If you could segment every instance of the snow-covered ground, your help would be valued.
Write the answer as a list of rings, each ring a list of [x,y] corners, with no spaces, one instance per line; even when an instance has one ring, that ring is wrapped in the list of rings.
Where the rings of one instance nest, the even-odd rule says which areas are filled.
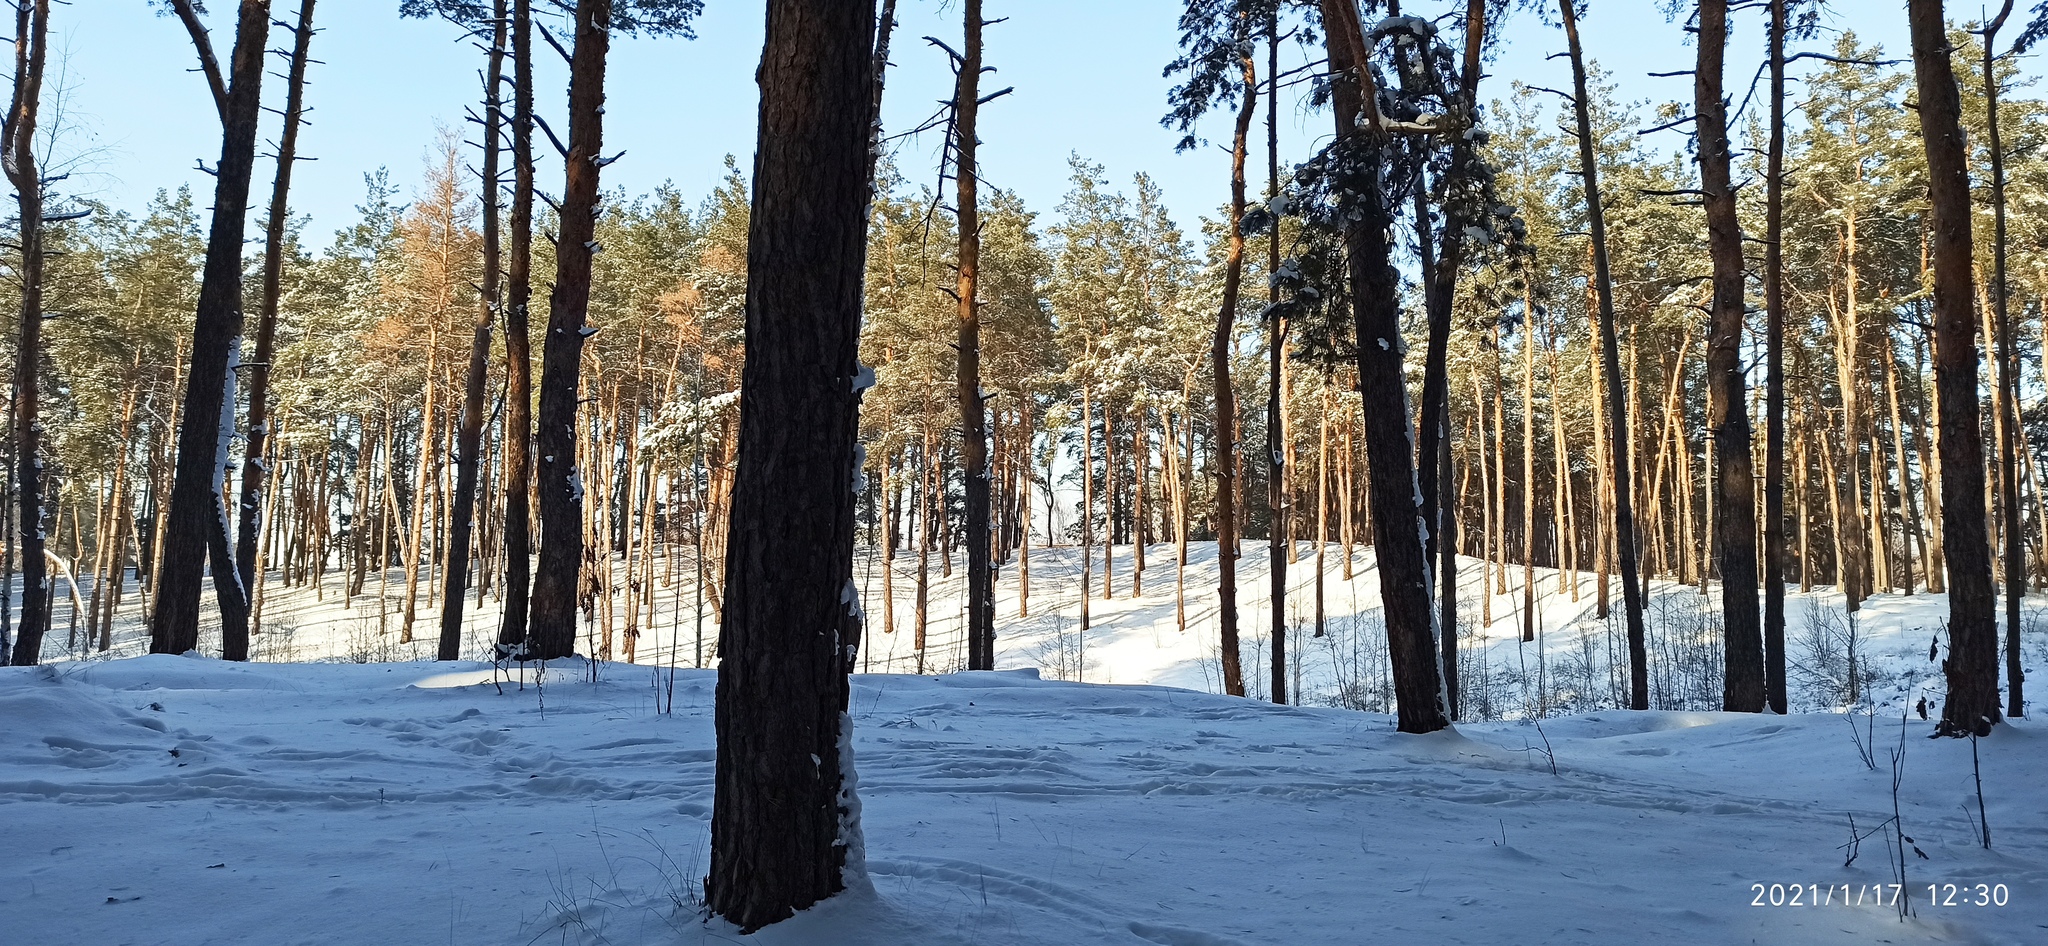
[[[1018,620],[1014,567],[1002,577],[999,672],[915,676],[911,670],[911,556],[896,560],[896,631],[873,630],[852,698],[871,883],[750,940],[766,944],[1008,944],[1699,943],[2048,942],[2048,735],[2022,719],[1977,746],[1993,848],[1980,847],[1970,742],[1934,739],[1909,705],[1940,688],[1927,652],[1946,609],[1941,596],[1878,596],[1851,621],[1825,589],[1790,603],[1797,709],[1844,710],[1773,717],[1698,711],[1717,650],[1710,605],[1692,589],[1659,585],[1650,608],[1660,711],[1612,710],[1609,623],[1593,619],[1590,575],[1574,603],[1549,571],[1537,571],[1539,643],[1520,644],[1520,569],[1492,604],[1494,624],[1465,641],[1466,703],[1498,718],[1423,737],[1400,735],[1374,706],[1384,655],[1367,552],[1347,584],[1328,555],[1326,636],[1313,638],[1310,558],[1292,571],[1301,706],[1215,696],[1214,549],[1196,548],[1187,575],[1187,631],[1177,630],[1171,551],[1154,547],[1141,598],[1131,599],[1127,549],[1118,549],[1114,599],[1092,601],[1089,634],[1078,634],[1074,550],[1032,550],[1032,617]],[[642,639],[640,665],[555,663],[539,686],[476,663],[353,662],[410,655],[391,614],[378,634],[375,599],[274,592],[256,653],[313,662],[234,665],[193,657],[85,658],[0,675],[0,943],[645,944],[747,941],[698,917],[712,794],[711,671],[694,670],[695,596],[678,582]],[[1241,570],[1248,679],[1264,685],[1264,549],[1247,546]],[[959,569],[932,590],[927,669],[956,666]],[[1896,870],[1885,824],[1897,804],[1912,916],[1872,902]],[[2029,620],[2029,664],[2048,667],[2048,636]],[[139,649],[133,616],[118,627],[116,655]],[[1477,567],[1467,570],[1465,613],[1479,615]],[[880,575],[868,571],[869,617],[880,624]],[[488,606],[474,617],[472,647],[496,625]],[[1847,671],[1851,627],[1857,653],[1854,700]],[[1905,750],[1895,802],[1891,753]],[[422,603],[418,633],[429,636],[435,614]],[[1862,839],[1847,865],[1852,818]]]

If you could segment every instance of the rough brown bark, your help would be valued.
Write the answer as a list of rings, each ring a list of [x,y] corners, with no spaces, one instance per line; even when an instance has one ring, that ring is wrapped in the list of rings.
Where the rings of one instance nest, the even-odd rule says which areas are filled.
[[[1696,134],[1708,229],[1708,249],[1713,262],[1712,298],[1707,358],[1709,427],[1714,441],[1717,504],[1716,519],[1726,648],[1723,709],[1755,713],[1765,706],[1765,683],[1757,583],[1755,509],[1750,427],[1740,357],[1745,318],[1742,236],[1736,210],[1736,195],[1730,176],[1730,150],[1721,80],[1727,33],[1726,0],[1700,0],[1698,56],[1695,78]]]
[[[1435,610],[1426,553],[1429,529],[1421,516],[1403,363],[1406,346],[1401,336],[1399,277],[1392,265],[1392,216],[1377,161],[1365,161],[1357,174],[1357,216],[1345,226],[1356,335],[1373,535],[1397,699],[1397,726],[1401,732],[1427,733],[1449,725],[1441,684]],[[1338,136],[1356,147],[1377,150],[1393,147],[1379,127],[1366,80],[1363,32],[1350,5],[1323,0],[1324,11]]]
[[[735,479],[716,699],[718,750],[707,907],[747,931],[778,921],[844,888],[864,856],[851,783],[851,734],[845,713],[860,624],[852,567],[860,367],[857,359],[869,187],[867,169],[874,5],[866,0],[770,0],[761,70],[760,123],[749,237],[745,364],[741,400],[739,467]]]
[[[1235,495],[1237,444],[1235,393],[1230,381],[1230,361],[1245,252],[1245,238],[1242,222],[1246,207],[1245,170],[1249,130],[1256,113],[1258,95],[1254,62],[1247,56],[1242,57],[1242,101],[1235,123],[1232,156],[1230,229],[1221,298],[1210,350],[1215,406],[1215,428],[1219,443],[1216,453],[1217,491],[1217,555],[1219,574],[1219,624],[1223,685],[1227,695],[1244,696],[1245,690],[1241,665],[1236,590],[1237,513]],[[1237,28],[1241,41],[1249,38],[1249,24],[1241,18]]]
[[[1985,26],[1982,70],[1986,102],[1994,224],[1993,250],[1994,270],[1989,293],[1996,320],[1998,370],[1994,373],[2001,390],[1998,421],[2002,434],[1999,441],[2000,499],[2004,548],[2005,662],[2007,674],[2007,716],[2022,716],[2024,709],[2023,689],[2024,673],[2021,640],[2021,604],[2027,585],[2026,560],[2022,534],[2017,444],[2022,434],[2017,409],[2019,364],[2013,323],[2008,307],[2007,218],[2004,157],[1999,118],[1999,84],[1994,74],[1996,36],[2013,8],[2012,0],[2005,0],[2000,12]]]
[[[1289,513],[1285,497],[1287,454],[1282,377],[1288,320],[1277,312],[1279,297],[1278,282],[1268,278],[1268,339],[1269,369],[1266,423],[1269,594],[1270,694],[1273,703],[1287,703],[1286,617]],[[1279,192],[1277,109],[1279,28],[1277,9],[1266,24],[1268,60],[1267,142],[1268,176],[1267,198],[1270,202]],[[1280,268],[1279,229],[1277,220],[1267,238],[1267,273],[1276,273]]]
[[[1428,526],[1428,553],[1437,566],[1441,660],[1445,700],[1451,719],[1457,719],[1457,549],[1445,539],[1455,527],[1455,505],[1443,498],[1450,481],[1450,437],[1448,346],[1457,278],[1464,261],[1465,235],[1463,226],[1444,226],[1440,235],[1442,247],[1432,260],[1425,245],[1425,307],[1429,325],[1416,453],[1423,515]],[[1459,95],[1468,118],[1475,116],[1486,34],[1486,0],[1466,0]],[[1474,146],[1471,139],[1460,135],[1451,145],[1453,173],[1471,164]],[[1417,225],[1423,241],[1432,239],[1426,217],[1418,217]],[[1418,210],[1424,209],[1424,197],[1419,188],[1416,197]]]
[[[242,328],[242,248],[260,110],[260,89],[269,21],[269,0],[242,0],[228,81],[220,82],[209,44],[194,18],[192,37],[209,74],[223,123],[222,151],[215,175],[214,208],[194,325],[190,365],[186,380],[174,476],[159,583],[160,592],[151,624],[152,653],[180,653],[197,648],[202,570],[212,552],[215,585],[224,624],[246,619],[246,601],[230,556],[223,556],[226,535],[221,493],[224,421],[232,421],[233,384],[230,362],[238,353]],[[189,0],[172,0],[175,8],[189,8]]]
[[[980,228],[977,200],[977,123],[983,46],[981,0],[964,0],[964,48],[956,64],[958,72],[954,108],[958,230],[958,272],[956,290],[958,305],[956,390],[961,420],[967,564],[967,670],[994,670],[994,610],[990,547],[990,491],[987,420],[980,380],[980,321],[978,297]]]
[[[1941,0],[1908,0],[1908,12],[1923,141],[1928,163],[1934,287],[1934,363],[1938,401],[1942,528],[1948,572],[1949,652],[1944,667],[1948,688],[1938,732],[1950,736],[1987,735],[2001,718],[1998,684],[1998,645],[1990,551],[1986,532],[1984,454],[1978,423],[1977,347],[1971,310],[1973,289],[1969,178],[1959,98]]]

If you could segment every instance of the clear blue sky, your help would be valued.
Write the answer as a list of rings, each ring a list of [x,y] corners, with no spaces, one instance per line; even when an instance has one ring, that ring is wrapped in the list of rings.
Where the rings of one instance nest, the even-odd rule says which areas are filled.
[[[1215,147],[1176,155],[1177,135],[1159,126],[1169,82],[1160,71],[1175,54],[1177,3],[1172,0],[987,0],[987,16],[1010,19],[988,31],[987,61],[1000,70],[990,81],[1017,90],[983,110],[984,172],[990,184],[1018,190],[1033,209],[1051,217],[1067,185],[1069,152],[1101,162],[1118,183],[1143,169],[1159,181],[1177,221],[1189,231],[1227,195],[1227,155]],[[327,0],[320,4],[309,103],[314,109],[300,151],[318,158],[295,171],[294,210],[312,216],[308,241],[317,246],[349,219],[365,172],[384,165],[406,193],[418,179],[437,123],[460,127],[464,107],[477,96],[482,56],[445,23],[397,19],[396,0]],[[158,189],[191,184],[204,203],[212,184],[193,164],[218,158],[218,125],[184,31],[141,0],[89,0],[53,9],[67,131],[56,156],[78,155],[77,172],[66,188],[133,210]],[[753,149],[756,96],[753,74],[760,50],[764,4],[758,0],[707,0],[696,40],[624,40],[614,45],[605,130],[607,149],[629,152],[605,171],[605,184],[641,192],[669,179],[694,199],[716,183],[728,152],[747,167]],[[1612,72],[1626,99],[1687,99],[1688,79],[1648,79],[1646,72],[1686,68],[1693,54],[1679,25],[1668,23],[1651,0],[1601,0],[1585,23],[1588,52]],[[884,114],[889,132],[910,128],[929,115],[951,83],[941,54],[921,37],[957,38],[958,3],[903,0]],[[1564,48],[1562,33],[1523,13],[1512,24],[1486,86],[1488,96],[1505,95],[1510,79],[1563,88],[1569,81],[1568,65],[1545,57]],[[1836,0],[1830,28],[1848,28],[1902,56],[1906,50],[1903,0]],[[1329,127],[1327,115],[1282,114],[1283,161],[1303,158]],[[1741,14],[1729,72],[1731,86],[1746,83],[1760,53],[1761,17]],[[897,163],[912,181],[931,178],[936,136],[900,144]],[[539,105],[551,116],[562,109],[563,79],[557,58],[545,49]],[[215,46],[224,56],[231,42],[233,1],[214,3]],[[542,167],[542,185],[559,190],[558,164]],[[265,105],[281,105],[282,83],[266,82]],[[275,0],[274,16],[295,16],[296,2]],[[272,168],[258,164],[258,205]],[[1975,16],[1979,11],[1952,3],[1951,16]],[[1283,50],[1283,67],[1301,62],[1300,52]],[[1205,132],[1227,136],[1222,115]]]

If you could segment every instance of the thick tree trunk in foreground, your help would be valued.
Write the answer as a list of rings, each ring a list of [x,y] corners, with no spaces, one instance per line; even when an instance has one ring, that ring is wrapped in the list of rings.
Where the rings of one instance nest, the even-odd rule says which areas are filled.
[[[1627,394],[1620,370],[1610,260],[1607,246],[1604,207],[1599,188],[1598,169],[1587,102],[1587,80],[1573,0],[1559,0],[1569,45],[1574,79],[1575,113],[1582,179],[1586,198],[1594,261],[1602,383],[1611,474],[1610,493],[1615,558],[1622,584],[1630,668],[1630,708],[1642,710],[1649,709],[1646,636],[1633,504],[1636,485],[1631,471],[1628,429]],[[1603,571],[1602,594],[1606,591]]]
[[[483,267],[479,307],[474,325],[456,446],[457,475],[450,507],[450,530],[446,549],[445,580],[437,655],[438,660],[456,660],[460,654],[463,609],[469,576],[471,535],[474,517],[484,421],[484,403],[491,341],[501,293],[499,210],[500,117],[502,98],[500,90],[507,24],[506,0],[495,0],[491,43],[485,77],[486,83],[481,194]]]
[[[1356,217],[1344,229],[1349,256],[1372,525],[1397,701],[1397,724],[1400,732],[1427,733],[1449,726],[1442,695],[1434,599],[1425,552],[1428,531],[1421,517],[1403,364],[1406,346],[1400,334],[1399,276],[1392,265],[1392,219],[1378,161],[1372,159],[1357,172]],[[1378,127],[1361,130],[1357,123],[1371,99],[1362,85],[1364,33],[1349,5],[1324,0],[1327,47],[1335,79],[1333,97],[1339,139],[1367,138],[1350,146],[1370,149],[1395,147]]]
[[[987,424],[980,382],[980,324],[977,294],[979,274],[980,226],[977,202],[977,123],[980,74],[982,70],[982,0],[964,0],[964,49],[957,63],[958,80],[954,102],[958,231],[958,316],[956,388],[961,419],[967,565],[967,670],[994,670],[994,612],[990,546],[990,489]]]
[[[49,0],[16,0],[15,75],[11,106],[5,118],[6,176],[16,192],[20,223],[18,236],[21,250],[19,328],[14,369],[14,464],[19,491],[18,504],[23,583],[23,605],[19,630],[10,659],[15,666],[38,664],[49,621],[49,590],[42,515],[44,486],[39,371],[42,352],[43,290],[45,267],[43,184],[34,148],[48,36]]]
[[[1696,133],[1708,230],[1708,249],[1713,262],[1712,299],[1707,358],[1708,426],[1713,437],[1718,560],[1722,585],[1725,647],[1724,710],[1756,713],[1765,707],[1765,685],[1756,568],[1756,534],[1751,433],[1740,355],[1746,316],[1741,233],[1732,181],[1722,74],[1727,32],[1725,0],[1700,0],[1698,54],[1695,78]]]
[[[574,653],[578,588],[583,560],[583,475],[576,463],[580,359],[585,337],[596,330],[585,327],[590,294],[595,220],[599,196],[605,68],[612,6],[611,0],[578,0],[575,15],[575,41],[570,71],[568,149],[557,246],[557,270],[544,344],[536,443],[539,463],[535,470],[542,534],[537,577],[532,592],[524,659],[555,659]]]
[[[260,110],[260,90],[269,22],[269,0],[242,0],[229,77],[223,82],[202,28],[184,15],[190,4],[176,0],[175,5],[190,27],[223,122],[223,144],[217,171],[212,217],[178,433],[177,454],[155,610],[151,622],[151,653],[181,653],[197,648],[201,585],[209,551],[225,544],[225,514],[219,487],[225,458],[223,418],[232,420],[231,358],[237,356],[242,328],[242,248]],[[246,601],[231,560],[216,556],[214,580],[225,625],[246,617]]]
[[[1984,452],[1979,430],[1976,332],[1973,318],[1972,225],[1965,137],[1960,122],[1959,89],[1954,75],[1941,0],[1909,0],[1908,9],[1922,137],[1928,162],[1934,290],[1934,363],[1939,425],[1938,444],[1941,496],[1941,528],[1947,565],[1950,649],[1944,667],[1948,686],[1939,732],[1948,736],[1987,735],[2001,718],[1998,684],[1998,642],[1990,552],[1986,528]]]
[[[716,788],[706,900],[711,912],[749,931],[780,920],[844,888],[863,871],[864,856],[852,775],[848,679],[861,632],[852,568],[859,391],[858,343],[869,191],[868,159],[874,6],[866,0],[770,0],[760,81],[760,121],[749,237],[745,367],[742,381],[739,460],[734,485],[716,703]]]
[[[303,108],[303,90],[309,54],[315,0],[302,0],[287,77],[287,97],[277,155],[277,169],[268,213],[260,306],[254,363],[249,366],[249,402],[234,565],[243,589],[253,597],[263,578],[259,536],[269,472],[264,453],[270,435],[269,389],[275,353],[275,338],[289,211],[289,190]],[[250,629],[245,622],[237,639],[223,639],[225,659],[247,660]]]

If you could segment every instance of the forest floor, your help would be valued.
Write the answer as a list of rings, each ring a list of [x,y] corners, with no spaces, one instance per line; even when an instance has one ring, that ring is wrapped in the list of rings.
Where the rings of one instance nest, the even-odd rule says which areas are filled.
[[[2021,719],[1982,743],[1934,739],[1909,704],[1940,687],[1926,653],[1946,608],[1941,595],[1877,596],[1851,621],[1824,588],[1792,601],[1793,716],[1708,713],[1692,705],[1715,669],[1710,603],[1693,589],[1660,584],[1651,608],[1660,710],[1627,713],[1607,706],[1609,626],[1538,570],[1540,644],[1520,645],[1518,569],[1489,626],[1466,641],[1467,705],[1495,718],[1425,737],[1402,735],[1377,711],[1376,590],[1363,560],[1352,584],[1329,578],[1326,636],[1300,630],[1301,707],[1214,696],[1213,551],[1197,549],[1190,562],[1188,631],[1176,630],[1171,556],[1160,550],[1136,601],[1120,568],[1116,601],[1094,601],[1090,634],[1078,634],[1071,558],[1034,550],[1033,618],[1018,622],[1008,569],[999,672],[857,675],[852,710],[867,849],[866,876],[848,894],[746,940],[699,917],[713,767],[711,671],[689,669],[695,614],[658,614],[641,656],[682,654],[683,669],[569,661],[517,676],[482,663],[357,662],[407,654],[355,613],[296,591],[273,598],[269,656],[308,660],[235,665],[187,655],[70,660],[0,673],[0,910],[8,942],[102,944],[848,944],[1106,944],[1196,946],[1387,943],[2039,943],[2048,940],[2048,731]],[[933,591],[928,669],[950,668],[956,574]],[[1246,652],[1262,652],[1263,549],[1246,548]],[[868,660],[895,671],[910,629],[900,602],[895,633],[870,635]],[[1906,919],[1893,901],[1900,849],[1886,824],[1896,810],[1904,832]],[[2048,667],[2048,645],[2029,601],[2029,664]],[[1981,847],[1973,747],[1993,846]],[[132,654],[136,629],[121,626],[115,655]]]

